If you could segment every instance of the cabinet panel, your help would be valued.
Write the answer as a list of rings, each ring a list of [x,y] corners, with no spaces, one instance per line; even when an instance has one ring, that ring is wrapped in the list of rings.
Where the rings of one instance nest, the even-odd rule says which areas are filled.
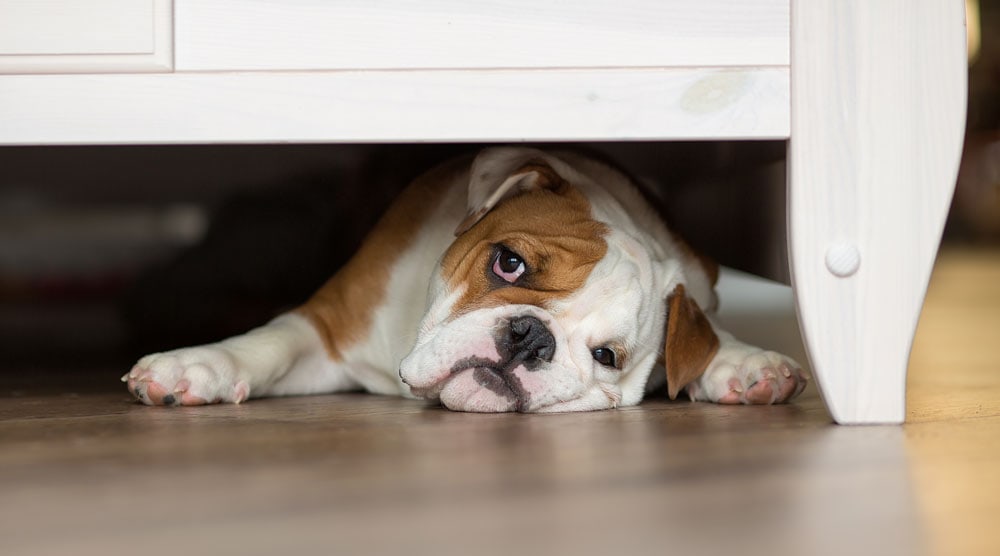
[[[586,67],[768,66],[788,64],[789,0],[586,0],[542,2],[535,0],[176,0],[177,70],[360,69],[559,68]]]
[[[164,71],[170,69],[172,62],[172,6],[170,0],[0,0],[0,73],[44,73]]]
[[[156,75],[6,76],[0,89],[0,144],[343,142],[473,141],[477,142],[740,138],[788,138],[789,80],[788,68],[723,69],[713,68],[672,68],[664,69],[361,71],[299,72],[183,73]]]

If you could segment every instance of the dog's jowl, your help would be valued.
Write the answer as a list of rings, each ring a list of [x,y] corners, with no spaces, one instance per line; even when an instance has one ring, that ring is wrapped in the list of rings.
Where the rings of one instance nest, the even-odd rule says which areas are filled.
[[[416,179],[393,205],[351,260],[302,306],[248,333],[212,344],[147,355],[123,379],[132,393],[145,404],[184,405],[243,401],[251,397],[328,393],[356,389],[436,400],[453,410],[488,412],[582,411],[637,404],[646,392],[665,384],[670,398],[684,391],[691,399],[727,403],[768,404],[788,401],[803,390],[807,379],[797,363],[785,356],[741,343],[714,321],[716,268],[669,231],[638,190],[622,173],[598,161],[572,153],[519,148],[488,148],[476,156],[449,161]]]

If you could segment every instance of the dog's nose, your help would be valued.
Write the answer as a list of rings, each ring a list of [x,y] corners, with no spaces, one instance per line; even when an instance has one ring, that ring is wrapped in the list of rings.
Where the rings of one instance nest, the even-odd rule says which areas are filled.
[[[522,316],[511,319],[508,332],[508,349],[510,360],[527,361],[538,359],[549,363],[553,358],[556,346],[555,338],[543,322],[538,318],[531,316]]]

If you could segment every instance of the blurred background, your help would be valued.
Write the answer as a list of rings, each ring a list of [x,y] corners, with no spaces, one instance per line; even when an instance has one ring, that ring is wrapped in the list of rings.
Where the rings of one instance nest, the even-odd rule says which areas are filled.
[[[108,381],[109,372],[122,373],[142,353],[215,340],[243,331],[301,302],[345,261],[394,196],[415,175],[444,158],[480,147],[464,145],[243,145],[71,147],[0,147],[0,382],[14,395],[56,383],[77,388]],[[784,213],[784,142],[595,143],[583,146],[610,156],[641,180],[654,184],[662,210],[675,228],[721,263],[787,283]],[[971,246],[1000,253],[1000,1],[969,2],[969,98],[966,146],[942,249]]]

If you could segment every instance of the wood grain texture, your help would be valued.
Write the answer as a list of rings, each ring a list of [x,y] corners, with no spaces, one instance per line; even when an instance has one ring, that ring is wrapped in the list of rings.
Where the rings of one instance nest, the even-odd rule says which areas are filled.
[[[995,530],[1000,517],[1000,344],[997,340],[1000,329],[1000,249],[944,248],[936,261],[917,330],[909,366],[905,444],[908,462],[907,469],[915,489],[916,500],[927,528],[930,554],[953,555],[984,555],[1000,553],[1000,537]]]
[[[915,541],[904,534],[919,528],[908,481],[896,471],[904,464],[902,430],[832,429],[818,399],[791,406],[730,408],[700,404],[651,402],[634,409],[550,416],[456,414],[417,402],[364,395],[267,400],[242,405],[160,411],[128,404],[125,396],[93,394],[74,399],[56,397],[8,402],[2,424],[0,546],[6,554],[51,554],[72,548],[75,554],[117,553],[138,544],[146,554],[171,553],[180,544],[219,554],[302,552],[444,554],[505,554],[511,551],[592,554],[622,549],[634,553],[661,553],[664,544],[680,551],[696,551],[698,546],[736,550],[753,538],[752,547],[739,553],[823,554],[812,549],[819,540],[830,546],[848,527],[855,535],[835,546],[861,549],[873,542],[888,549],[878,554],[910,554]],[[876,486],[883,496],[875,500],[866,497]],[[824,500],[847,498],[833,507]]]
[[[734,138],[783,138],[788,134],[788,68],[715,69],[682,68],[678,69],[518,71],[489,70],[471,71],[290,72],[175,74],[164,75],[0,76],[0,144],[321,142],[588,140]]]
[[[39,73],[97,73],[124,72],[133,73],[170,71],[173,61],[173,0],[0,0],[0,74]]]
[[[792,2],[792,125],[789,149],[789,240],[790,264],[800,318],[814,372],[834,417],[841,423],[901,422],[904,417],[905,371],[914,330],[956,177],[964,127],[966,82],[963,2],[891,0],[877,1],[801,0]],[[854,247],[860,256],[860,267],[854,275],[839,278],[826,265],[827,252],[836,245]]]
[[[910,363],[907,424],[900,427],[837,427],[814,392],[786,407],[736,407],[652,399],[634,408],[566,415],[484,415],[453,413],[416,401],[357,394],[262,400],[236,406],[153,408],[133,404],[117,383],[118,369],[101,370],[106,385],[84,390],[66,388],[59,382],[22,376],[16,394],[0,383],[0,553],[15,555],[205,552],[216,554],[359,554],[363,553],[464,554],[554,553],[601,554],[726,553],[788,555],[986,555],[1000,552],[995,524],[1000,517],[1000,347],[1000,251],[944,251],[933,275]]]
[[[181,71],[476,68],[630,67],[643,66],[786,66],[788,62],[788,0],[714,0],[710,2],[690,2],[683,0],[579,0],[572,2],[427,0],[419,2],[408,0],[339,0],[335,3],[310,0],[278,0],[247,2],[240,0],[177,0],[177,67]]]

